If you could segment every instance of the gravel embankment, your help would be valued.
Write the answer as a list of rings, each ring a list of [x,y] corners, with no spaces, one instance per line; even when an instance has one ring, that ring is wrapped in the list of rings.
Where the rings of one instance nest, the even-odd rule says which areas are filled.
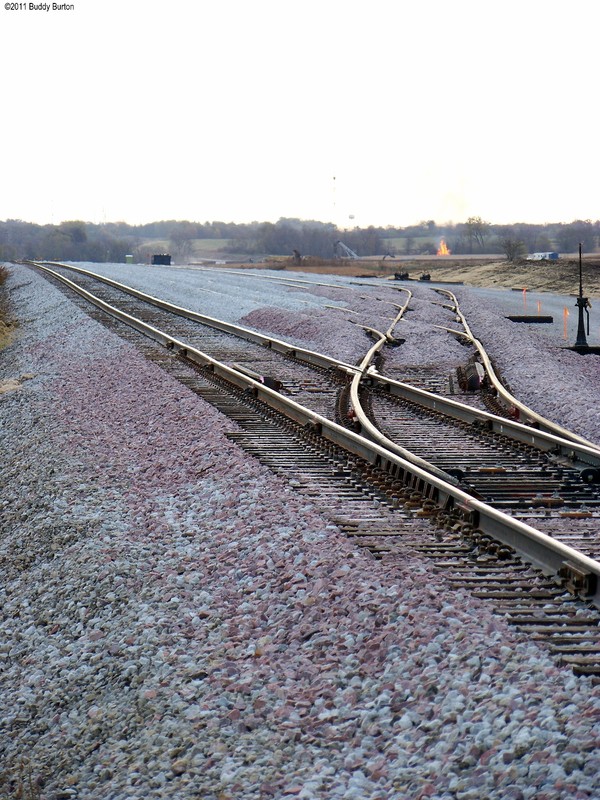
[[[369,299],[369,287],[363,283],[357,295],[358,280],[335,276],[309,276],[293,273],[275,273],[271,279],[265,281],[266,270],[244,270],[242,276],[216,270],[169,269],[132,265],[86,264],[87,268],[205,314],[241,324],[281,337],[294,344],[319,350],[352,363],[364,356],[367,338],[360,325],[386,331],[397,310],[392,304],[402,305],[407,297],[401,286],[410,288],[413,295],[406,317],[395,328],[395,336],[406,339],[405,345],[385,352],[390,364],[428,364],[443,363],[452,367],[464,362],[465,350],[457,340],[440,330],[432,330],[431,325],[457,327],[454,314],[443,306],[450,301],[423,283],[393,284],[385,288],[385,302]],[[533,327],[507,322],[504,310],[483,299],[464,286],[450,285],[474,333],[489,351],[516,396],[541,414],[600,445],[600,356],[581,356],[565,348],[564,343],[547,338]],[[298,277],[308,283],[294,287],[285,282]],[[338,305],[340,310],[333,310],[327,305]],[[312,285],[321,282],[328,286]]]
[[[234,426],[125,343],[77,310],[63,295],[25,267],[11,267],[7,288],[21,327],[14,343],[2,355],[0,382],[20,378],[21,388],[0,394],[2,436],[0,674],[0,790],[8,797],[93,800],[159,798],[230,800],[276,798],[382,800],[433,798],[440,800],[580,800],[600,797],[600,688],[574,676],[477,601],[460,592],[445,597],[443,580],[408,552],[402,565],[375,561],[346,541],[315,505],[243,453],[223,435]],[[237,301],[232,287],[229,301],[213,294],[211,315],[243,317],[284,300],[292,314],[317,318],[325,303],[300,292],[254,288]],[[353,337],[348,352],[364,346],[364,333],[348,322]],[[184,290],[191,301],[196,277],[185,274]],[[306,344],[318,345],[318,329]]]

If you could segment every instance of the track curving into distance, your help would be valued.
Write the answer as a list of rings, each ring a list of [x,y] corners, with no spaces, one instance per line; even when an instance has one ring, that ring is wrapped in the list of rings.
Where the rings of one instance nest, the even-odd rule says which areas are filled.
[[[401,539],[437,561],[441,569],[450,569],[465,586],[473,584],[494,603],[502,598],[502,614],[510,604],[516,624],[527,626],[527,619],[539,621],[540,609],[537,599],[535,617],[527,610],[529,601],[536,598],[538,590],[526,590],[525,569],[515,550],[521,552],[520,536],[528,540],[523,549],[524,557],[541,566],[547,577],[534,579],[545,585],[540,596],[548,599],[546,616],[564,604],[578,603],[571,595],[583,597],[585,603],[598,602],[597,578],[600,574],[600,565],[572,543],[549,542],[546,536],[469,495],[455,481],[452,485],[389,452],[311,411],[302,411],[297,404],[229,368],[217,368],[210,358],[191,363],[205,387],[197,392],[232,416],[244,430],[231,436],[275,469],[296,471],[299,490],[321,493],[323,481],[334,484],[330,491],[332,510],[343,530],[376,555],[401,549],[389,544]],[[585,661],[599,643],[593,641],[598,623],[592,611],[584,614],[578,605],[578,611],[555,613],[547,631],[535,630],[546,637],[574,635],[573,642],[579,642],[579,655],[568,656],[583,673],[597,669]],[[166,334],[159,335],[161,359],[169,361],[186,375],[184,382],[193,382],[187,362],[194,349]],[[277,417],[276,427],[294,426],[294,435],[302,441],[296,449],[310,452],[291,465],[289,439],[274,446],[262,429],[268,416]],[[345,380],[365,377],[369,392],[382,376],[347,365],[339,371]],[[415,532],[415,519],[426,520],[445,533],[432,535],[430,528],[418,545],[411,537]],[[571,613],[587,621],[585,643],[575,636],[576,622],[566,623]],[[478,571],[472,580],[465,572],[471,563]],[[343,509],[335,508],[332,498],[344,498]],[[540,510],[544,517],[555,510],[550,504]],[[234,400],[223,399],[232,391],[239,396]],[[487,476],[502,474],[496,466]],[[312,477],[302,478],[312,471]],[[570,593],[565,597],[565,585]],[[575,447],[573,442],[563,445]]]

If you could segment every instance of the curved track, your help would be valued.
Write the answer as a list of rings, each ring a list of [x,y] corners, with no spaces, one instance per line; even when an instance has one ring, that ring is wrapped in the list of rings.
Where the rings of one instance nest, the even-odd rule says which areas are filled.
[[[231,436],[273,468],[292,472],[299,489],[324,498],[344,530],[378,557],[402,554],[397,542],[420,550],[449,573],[449,581],[472,587],[495,603],[521,626],[533,625],[535,632],[555,642],[571,636],[569,643],[562,642],[564,660],[571,660],[578,671],[600,674],[596,651],[600,654],[597,614],[577,605],[571,594],[599,603],[598,581],[600,565],[573,540],[568,544],[557,542],[464,492],[462,488],[397,456],[269,389],[256,380],[224,365],[171,336],[126,319],[128,325],[142,330],[167,347],[153,354],[183,374],[179,378],[234,419],[243,429]],[[515,550],[544,570],[547,578],[523,565]],[[358,374],[372,384],[373,373],[346,365],[355,380]],[[273,426],[287,430],[287,438],[273,438]],[[428,530],[415,532],[415,521],[421,519]],[[298,444],[291,446],[288,432],[291,425]],[[192,376],[182,359],[193,367],[196,377]],[[544,516],[553,509],[549,505],[541,510]],[[200,380],[204,388],[191,385]]]
[[[395,304],[396,313],[385,333],[365,328],[375,342],[361,363],[353,366],[320,353],[305,350],[245,328],[188,311],[86,270],[66,265],[52,265],[77,276],[79,286],[93,288],[103,301],[119,307],[122,311],[197,347],[209,356],[255,379],[273,375],[280,389],[306,407],[331,420],[345,421],[350,405],[354,408],[363,431],[384,446],[452,482],[457,477],[463,489],[480,498],[516,508],[545,504],[548,508],[598,505],[598,497],[591,484],[600,483],[600,450],[596,455],[592,445],[560,428],[570,443],[561,445],[540,433],[527,442],[518,426],[503,420],[498,431],[497,417],[483,414],[466,417],[468,407],[425,392],[402,395],[403,386],[379,375],[373,365],[385,346],[399,344],[393,333],[412,297],[409,291],[404,306]],[[527,409],[527,413],[537,428],[551,429],[553,424]],[[475,340],[456,304],[451,310],[462,318],[465,337]],[[584,449],[574,450],[573,442],[584,441]],[[340,387],[351,382],[350,392],[340,391]],[[487,354],[478,345],[481,356],[490,364]],[[489,378],[495,385],[498,380],[492,371]],[[571,468],[567,458],[579,465]],[[364,398],[370,413],[362,407]]]

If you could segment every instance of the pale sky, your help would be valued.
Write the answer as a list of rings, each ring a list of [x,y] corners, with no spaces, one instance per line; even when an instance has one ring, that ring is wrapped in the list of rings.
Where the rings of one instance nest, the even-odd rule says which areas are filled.
[[[492,223],[528,222],[538,223],[600,218],[598,59],[600,2],[589,0],[225,0],[72,0],[73,10],[52,10],[52,2],[38,0],[1,11],[3,81],[2,86],[0,218],[46,223],[77,219],[94,222],[125,221],[134,224],[164,219],[246,222],[293,217],[336,222],[339,226],[408,225],[427,219],[456,223],[477,215]]]

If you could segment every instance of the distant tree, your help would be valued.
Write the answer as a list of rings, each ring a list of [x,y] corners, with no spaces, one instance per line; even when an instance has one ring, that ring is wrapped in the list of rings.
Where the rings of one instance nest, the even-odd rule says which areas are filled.
[[[580,242],[584,251],[589,252],[594,252],[596,245],[596,235],[594,226],[590,220],[578,220],[566,225],[561,225],[557,233],[556,239],[559,247],[562,252],[576,252]]]
[[[364,229],[357,228],[347,234],[344,234],[344,242],[354,250],[361,256],[376,255],[380,255],[385,252],[385,247],[382,238],[378,229],[373,226],[369,226],[368,228]]]
[[[125,261],[125,255],[131,253],[133,248],[132,243],[129,239],[115,239],[110,242],[107,254],[107,260],[112,262],[119,263]]]
[[[169,249],[178,260],[184,261],[188,259],[192,253],[193,249],[193,242],[197,237],[197,226],[187,223],[183,223],[176,226],[173,230],[170,238]]]
[[[468,253],[468,244],[463,235],[457,232],[453,234],[446,233],[446,242],[449,249],[453,255],[458,255]]]
[[[486,239],[489,237],[491,229],[490,223],[483,221],[481,217],[469,217],[465,224],[465,230],[466,236],[469,242],[469,251],[473,253],[473,243],[475,243],[476,247],[480,252],[484,252]]]
[[[81,221],[63,221],[58,227],[59,232],[70,239],[74,244],[81,244],[86,242],[87,240],[86,224]]]
[[[507,236],[509,231],[512,238],[519,240],[523,242],[528,252],[545,251],[551,250],[550,243],[548,237],[543,231],[543,226],[524,223],[519,223],[511,226],[504,226],[495,229],[500,235]]]
[[[278,255],[289,255],[295,249],[303,254],[323,258],[332,258],[333,243],[342,236],[339,231],[331,224],[309,221],[303,223],[294,219],[282,219],[275,223],[264,223],[258,226],[255,237],[255,243],[254,252]],[[356,249],[351,242],[354,232],[344,233],[344,242],[352,248]],[[369,239],[369,232],[365,234]]]
[[[178,262],[184,262],[189,260],[193,250],[193,245],[192,240],[186,239],[175,240],[171,239],[169,243],[169,252],[176,258]]]
[[[555,250],[575,252],[580,241],[586,253],[595,252],[600,234],[600,221],[579,220],[569,223],[491,225],[478,217],[470,217],[466,223],[437,225],[434,220],[422,220],[417,224],[405,227],[398,226],[359,228],[341,231],[331,223],[293,218],[281,218],[276,224],[255,222],[241,224],[217,221],[203,223],[177,220],[163,220],[136,226],[123,222],[111,222],[98,225],[77,220],[66,221],[56,225],[40,225],[16,219],[0,221],[0,258],[50,258],[79,261],[121,261],[126,253],[136,254],[144,262],[155,246],[167,247],[179,258],[187,258],[193,250],[193,242],[197,239],[226,239],[230,252],[256,255],[267,253],[289,255],[295,248],[302,254],[331,259],[334,242],[341,240],[361,256],[385,254],[388,250],[385,239],[403,239],[401,250],[407,254],[435,253],[442,235],[454,255],[472,252],[484,252],[493,234],[493,247],[500,248],[502,241],[523,243],[528,252]]]
[[[0,243],[0,261],[8,261],[16,258],[16,249],[11,245],[4,243]]]
[[[522,240],[515,238],[511,231],[507,230],[504,235],[499,238],[499,244],[508,261],[510,262],[514,262],[524,257],[527,252],[526,244]]]
[[[537,236],[536,241],[535,247],[529,249],[530,252],[549,252],[553,250],[553,248],[551,240],[547,234],[542,233]]]

